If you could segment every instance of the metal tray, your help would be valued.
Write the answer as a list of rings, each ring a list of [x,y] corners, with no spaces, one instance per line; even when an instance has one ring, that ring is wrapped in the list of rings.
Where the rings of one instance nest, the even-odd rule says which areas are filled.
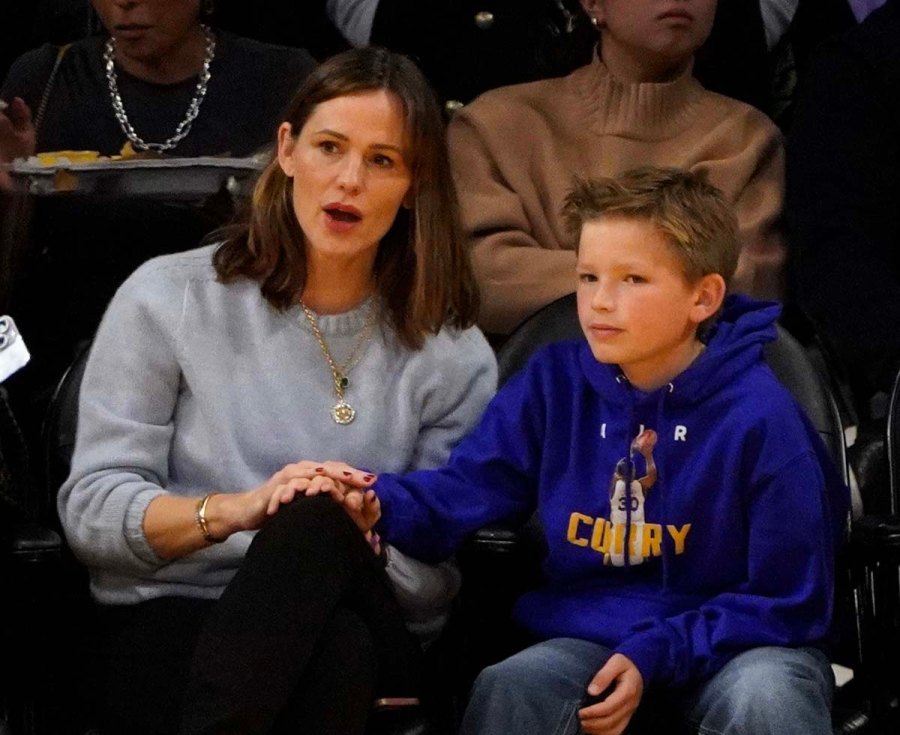
[[[51,165],[41,164],[35,156],[27,159],[17,159],[6,167],[17,188],[33,195],[54,195],[66,193],[139,196],[169,198],[198,198],[213,194],[224,188],[234,196],[248,195],[258,173],[265,166],[265,160],[258,157],[242,158],[221,158],[217,157],[99,160],[72,163],[61,158]]]

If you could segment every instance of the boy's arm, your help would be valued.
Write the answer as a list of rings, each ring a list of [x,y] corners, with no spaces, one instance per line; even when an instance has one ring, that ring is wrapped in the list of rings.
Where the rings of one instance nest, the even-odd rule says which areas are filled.
[[[434,470],[423,470],[403,475],[381,475],[374,487],[381,503],[382,516],[377,528],[382,537],[403,552],[427,562],[440,561],[450,556],[466,535],[483,526],[508,518],[525,519],[534,509],[543,433],[543,403],[534,372],[527,369],[507,383],[489,404],[479,424],[455,449],[444,467]]]
[[[837,478],[826,477],[812,450],[787,463],[751,490],[747,520],[749,537],[747,578],[743,583],[712,597],[697,609],[665,619],[650,619],[635,626],[616,650],[635,662],[645,681],[679,686],[710,677],[739,652],[762,646],[793,646],[823,642],[829,633],[833,601],[835,537],[831,505],[845,490]]]

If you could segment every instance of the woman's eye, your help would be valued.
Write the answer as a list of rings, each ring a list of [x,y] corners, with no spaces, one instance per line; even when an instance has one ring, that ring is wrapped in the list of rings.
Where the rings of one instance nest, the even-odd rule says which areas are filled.
[[[579,282],[586,283],[593,283],[598,279],[593,274],[587,273],[580,273],[578,277]]]
[[[635,274],[630,274],[625,277],[625,283],[635,284],[646,283],[646,278]]]
[[[388,156],[380,154],[377,154],[372,157],[373,164],[379,167],[386,168],[392,167],[394,163],[393,159]]]
[[[325,153],[329,154],[338,152],[339,148],[336,142],[328,140],[322,141],[318,144],[319,149]]]

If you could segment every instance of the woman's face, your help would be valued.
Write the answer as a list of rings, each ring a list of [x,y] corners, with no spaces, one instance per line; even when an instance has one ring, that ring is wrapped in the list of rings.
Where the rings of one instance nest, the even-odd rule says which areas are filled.
[[[292,137],[289,123],[283,123],[279,130],[278,145],[278,161],[285,174],[293,179],[293,207],[308,247],[326,256],[353,257],[364,253],[373,257],[381,240],[391,226],[399,209],[409,197],[412,181],[409,144],[402,104],[396,96],[384,90],[374,90],[341,96],[321,103],[315,108],[296,138]]]
[[[116,40],[117,53],[145,62],[160,60],[198,32],[200,0],[91,0],[94,8],[105,28]]]
[[[706,40],[711,30],[718,0],[581,0],[588,13],[597,19],[603,33],[604,53],[607,45],[615,45],[617,50],[637,59],[646,58],[650,63],[679,65],[687,62]]]

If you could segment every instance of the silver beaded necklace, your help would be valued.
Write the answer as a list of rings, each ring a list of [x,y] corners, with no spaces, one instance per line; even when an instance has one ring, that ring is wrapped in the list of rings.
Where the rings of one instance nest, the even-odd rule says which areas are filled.
[[[188,135],[192,124],[198,115],[200,106],[206,94],[208,83],[211,77],[210,66],[215,54],[216,43],[214,35],[208,26],[200,25],[205,37],[205,56],[196,89],[185,116],[178,125],[173,135],[162,143],[148,143],[139,137],[128,118],[119,92],[114,60],[115,54],[115,40],[112,36],[106,41],[103,57],[105,64],[107,82],[114,114],[126,136],[136,150],[150,150],[162,153],[173,148]]]

